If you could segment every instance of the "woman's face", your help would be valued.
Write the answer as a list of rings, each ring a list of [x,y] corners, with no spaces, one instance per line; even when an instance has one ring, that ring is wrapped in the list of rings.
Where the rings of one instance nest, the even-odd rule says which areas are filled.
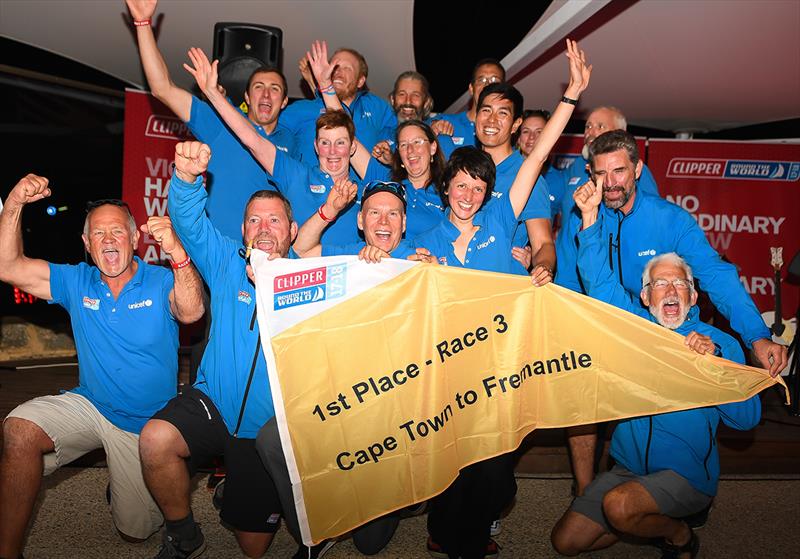
[[[482,206],[487,190],[487,183],[481,179],[474,178],[462,170],[457,173],[450,182],[446,193],[448,198],[448,202],[452,214],[462,221],[470,221]]]
[[[533,149],[540,136],[543,129],[546,123],[544,119],[538,116],[532,116],[524,120],[520,128],[520,133],[517,146],[524,156],[528,156]]]
[[[422,178],[428,178],[430,174],[431,159],[436,152],[438,147],[436,143],[429,140],[423,130],[416,126],[405,126],[398,135],[397,150],[402,163],[408,175],[409,179]]]

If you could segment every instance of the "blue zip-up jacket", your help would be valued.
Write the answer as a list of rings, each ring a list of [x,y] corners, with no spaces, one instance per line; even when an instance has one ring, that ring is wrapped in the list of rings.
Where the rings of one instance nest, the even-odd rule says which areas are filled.
[[[720,421],[735,429],[748,430],[758,424],[761,413],[760,398],[756,395],[745,401],[664,414],[641,417],[623,421],[618,424],[613,434],[610,451],[616,461],[635,474],[644,475],[665,470],[672,470],[688,480],[695,489],[709,496],[716,494],[720,468],[716,440],[717,427]],[[654,322],[654,317],[634,301],[631,295],[619,283],[615,273],[610,269],[600,221],[578,234],[580,246],[578,260],[581,276],[589,296],[616,306]],[[744,363],[744,355],[740,346],[732,337],[698,319],[699,312],[696,305],[676,332],[686,336],[693,331],[711,337],[717,347],[717,355],[739,363]]]
[[[626,215],[620,211],[608,209],[601,203],[599,207],[598,223],[602,230],[601,240],[610,259],[610,266],[618,280],[630,293],[638,295],[641,288],[641,276],[648,261],[655,255],[674,252],[684,258],[693,270],[694,277],[700,280],[700,287],[708,293],[714,305],[730,322],[732,328],[741,335],[744,342],[750,347],[755,340],[771,336],[754,303],[741,284],[735,266],[724,262],[708,242],[705,235],[691,215],[677,205],[655,196],[641,196],[637,194],[631,211]],[[571,241],[561,238],[567,231],[562,231],[557,242],[557,271],[555,283],[583,293],[577,269],[577,237]],[[579,223],[571,229],[577,233],[580,229]],[[569,245],[569,250],[564,250],[564,245]]]
[[[262,351],[256,312],[255,288],[247,278],[245,260],[238,254],[242,245],[223,235],[213,227],[204,210],[207,197],[201,176],[192,185],[173,175],[169,186],[168,207],[173,226],[187,252],[210,289],[212,319],[208,343],[199,367],[194,387],[209,396],[222,416],[231,435],[242,438],[255,438],[260,428],[274,415],[274,411],[265,358]]]

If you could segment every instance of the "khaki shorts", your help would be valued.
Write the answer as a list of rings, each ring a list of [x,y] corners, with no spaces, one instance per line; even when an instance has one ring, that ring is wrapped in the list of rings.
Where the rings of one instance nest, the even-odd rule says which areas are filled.
[[[39,397],[24,403],[12,410],[8,416],[28,420],[40,427],[54,443],[55,451],[44,455],[44,474],[48,475],[60,467],[95,449],[104,448],[107,458],[110,483],[112,518],[118,530],[124,534],[134,538],[145,539],[157,531],[163,522],[162,515],[146,487],[142,475],[138,449],[139,436],[120,429],[111,423],[84,397],[74,393],[68,392],[60,395]]]

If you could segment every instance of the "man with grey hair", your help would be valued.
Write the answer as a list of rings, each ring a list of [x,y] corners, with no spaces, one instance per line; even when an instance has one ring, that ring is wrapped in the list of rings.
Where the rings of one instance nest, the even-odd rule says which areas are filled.
[[[618,284],[632,294],[640,291],[640,278],[647,262],[654,255],[670,252],[678,253],[692,268],[718,310],[726,317],[747,346],[752,348],[755,358],[774,375],[785,367],[787,360],[786,348],[772,342],[770,333],[753,302],[741,284],[735,267],[723,261],[707,240],[703,232],[689,213],[676,205],[654,196],[639,196],[636,179],[641,176],[643,166],[635,139],[629,132],[615,130],[597,136],[589,146],[589,161],[591,177],[581,188],[592,188],[597,197],[601,238],[610,259],[609,265]],[[555,282],[588,293],[585,277],[579,273],[578,256],[580,232],[586,225],[576,197],[576,213],[566,219],[557,241],[558,269]],[[569,428],[567,432],[577,486],[576,492],[579,496],[593,477],[597,431],[595,426]]]
[[[112,517],[119,534],[128,541],[142,541],[159,529],[163,519],[143,481],[138,450],[139,434],[146,421],[177,393],[178,347],[178,322],[191,323],[201,318],[204,309],[200,279],[171,225],[169,217],[153,217],[143,227],[172,259],[173,272],[147,264],[133,255],[140,237],[127,205],[119,200],[102,200],[89,205],[83,237],[84,245],[95,266],[55,264],[26,256],[22,249],[21,219],[24,207],[50,196],[49,179],[29,173],[11,190],[0,218],[0,279],[46,301],[62,305],[69,312],[80,366],[78,387],[62,394],[35,398],[16,407],[3,422],[3,452],[0,461],[0,558],[21,557],[24,536],[44,473],[48,474],[88,452],[103,447],[107,455]]]
[[[719,474],[719,460],[714,436],[719,422],[740,430],[752,429],[760,420],[760,401],[757,395],[746,401],[636,418],[620,422],[614,431],[610,451],[617,463],[611,471],[600,474],[572,504],[555,526],[551,535],[552,544],[559,553],[570,556],[611,546],[622,535],[660,539],[664,558],[694,558],[699,550],[699,540],[685,518],[707,509],[716,493]],[[700,322],[691,268],[684,259],[673,252],[661,254],[649,260],[642,275],[641,299],[650,312],[638,305],[618,279],[609,259],[602,222],[605,216],[598,217],[598,206],[603,196],[602,185],[589,182],[575,192],[575,200],[582,213],[582,231],[578,234],[580,243],[578,263],[587,294],[685,335],[688,348],[700,354],[715,354],[741,363],[745,360],[741,348],[732,337],[709,325]]]
[[[418,72],[410,70],[402,73],[397,77],[392,91],[389,96],[390,102],[397,116],[398,124],[407,120],[419,120],[427,123],[433,106],[433,100],[430,95],[428,80]]]

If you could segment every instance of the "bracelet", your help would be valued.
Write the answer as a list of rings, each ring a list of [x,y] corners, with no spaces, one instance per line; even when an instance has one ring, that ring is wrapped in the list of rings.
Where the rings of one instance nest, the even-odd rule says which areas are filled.
[[[185,259],[183,261],[179,262],[172,261],[171,263],[171,267],[176,270],[181,269],[187,266],[191,263],[191,258],[187,255]]]
[[[331,91],[335,93],[333,84],[332,83],[330,84],[324,88],[319,88],[318,91],[322,94],[331,94]]]
[[[572,99],[565,96],[562,96],[561,102],[569,104],[575,106],[579,103],[577,99]]]
[[[334,221],[335,218],[330,218],[326,217],[322,210],[324,204],[319,207],[318,212],[317,212],[321,219],[326,222],[330,222]]]
[[[133,25],[137,27],[148,26],[152,25],[151,24],[151,20],[150,19],[147,19],[143,20],[133,20]]]
[[[322,93],[322,94],[332,96],[337,95],[336,91],[334,90],[327,90],[323,92]]]

